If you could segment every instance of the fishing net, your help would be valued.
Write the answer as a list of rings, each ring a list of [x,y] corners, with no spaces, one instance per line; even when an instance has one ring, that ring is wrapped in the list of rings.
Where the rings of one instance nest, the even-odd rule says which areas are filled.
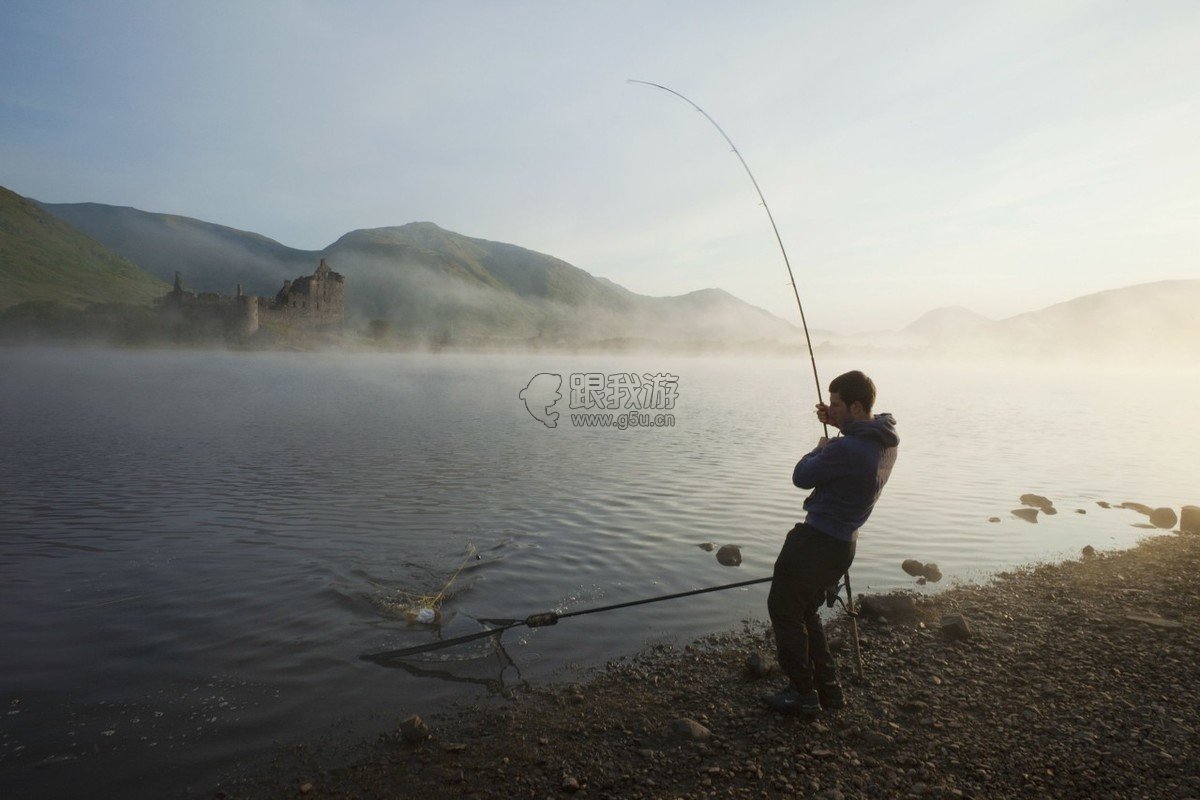
[[[430,625],[438,623],[441,618],[441,607],[448,595],[452,585],[471,560],[479,558],[474,544],[468,543],[467,550],[462,562],[437,592],[430,594],[422,594],[398,589],[380,603],[385,609],[413,622]]]

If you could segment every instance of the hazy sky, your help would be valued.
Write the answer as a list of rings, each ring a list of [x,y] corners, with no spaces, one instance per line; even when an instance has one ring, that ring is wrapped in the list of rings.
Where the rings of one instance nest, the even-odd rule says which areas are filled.
[[[668,94],[625,82],[634,77],[666,84],[697,101],[725,128],[757,175],[789,251],[811,325],[845,333],[903,326],[933,307],[959,304],[998,319],[1098,290],[1162,279],[1200,278],[1200,2],[1176,2],[829,3],[601,2],[61,2],[4,0],[0,5],[0,185],[45,202],[98,202],[178,214],[260,233],[293,247],[318,250],[352,229],[427,220],[470,236],[509,242],[554,255],[641,293],[670,295],[715,286],[798,322],[781,256],[752,186],[719,135],[699,114]]]

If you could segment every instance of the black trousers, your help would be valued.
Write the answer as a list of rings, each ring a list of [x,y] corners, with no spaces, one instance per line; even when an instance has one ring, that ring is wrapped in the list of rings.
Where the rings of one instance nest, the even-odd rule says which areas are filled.
[[[780,666],[797,691],[808,692],[814,688],[814,674],[819,681],[836,679],[836,664],[829,651],[818,613],[827,588],[834,586],[849,568],[854,557],[856,543],[838,540],[800,522],[790,531],[775,563],[772,584],[768,599],[768,611],[774,630]]]

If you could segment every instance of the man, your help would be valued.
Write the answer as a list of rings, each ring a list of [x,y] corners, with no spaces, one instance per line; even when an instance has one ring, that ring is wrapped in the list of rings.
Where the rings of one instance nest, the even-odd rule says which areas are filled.
[[[815,449],[803,457],[793,471],[793,484],[800,488],[813,490],[804,502],[807,518],[790,531],[775,564],[768,608],[775,635],[780,666],[790,682],[790,688],[763,699],[769,706],[785,713],[813,717],[822,709],[843,708],[845,701],[817,612],[826,593],[849,568],[853,560],[858,530],[867,520],[895,462],[899,440],[890,414],[871,415],[876,393],[874,384],[863,372],[855,371],[838,376],[829,386],[830,404],[817,403],[817,418],[823,423],[838,428],[842,435],[832,440],[822,436]]]

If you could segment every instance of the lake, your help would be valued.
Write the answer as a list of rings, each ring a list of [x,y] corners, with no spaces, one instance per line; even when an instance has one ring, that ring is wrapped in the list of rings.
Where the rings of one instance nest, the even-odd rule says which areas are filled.
[[[479,631],[478,618],[521,618],[541,610],[570,611],[768,575],[783,536],[801,516],[803,493],[790,485],[791,468],[822,433],[812,412],[816,391],[807,360],[740,357],[241,353],[0,348],[0,642],[0,794],[10,797],[64,797],[86,781],[92,795],[129,797],[210,796],[216,784],[263,765],[283,744],[365,740],[411,714],[433,715],[455,701],[498,701],[527,685],[577,678],[609,659],[654,643],[677,644],[765,617],[766,584],[567,620],[559,624],[420,655],[400,670],[358,659],[358,655]],[[1083,546],[1123,549],[1150,532],[1133,510],[1100,508],[1098,500],[1178,507],[1200,502],[1194,434],[1187,428],[1200,384],[1193,370],[1142,372],[1093,363],[1075,367],[895,362],[878,357],[819,360],[823,382],[852,367],[870,372],[881,390],[876,410],[894,413],[903,444],[891,482],[861,536],[852,575],[858,592],[904,587],[926,592],[1037,560],[1075,557]],[[436,593],[459,568],[434,627],[404,617],[406,595]],[[1050,496],[1060,512],[1033,525],[1010,515],[1026,491]],[[898,566],[906,558],[937,562],[946,578],[920,588]],[[637,410],[637,425],[618,429],[571,417],[575,413]],[[745,560],[736,568],[721,566],[703,544],[738,544]]]

